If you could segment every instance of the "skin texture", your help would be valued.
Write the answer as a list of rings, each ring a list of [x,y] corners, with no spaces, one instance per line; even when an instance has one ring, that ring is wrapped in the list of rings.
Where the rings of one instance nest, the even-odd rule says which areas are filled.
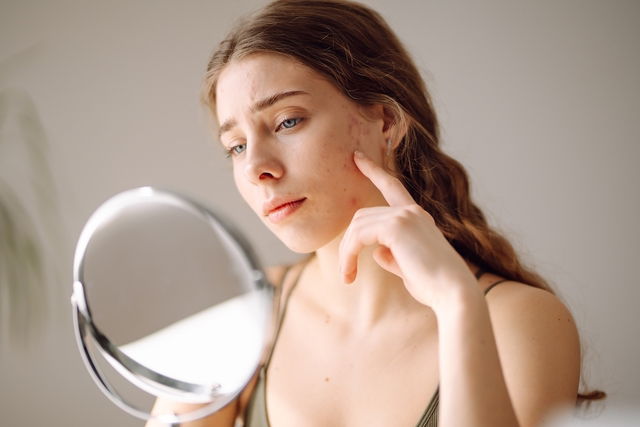
[[[402,132],[386,119],[382,106],[361,107],[345,97],[315,72],[283,56],[259,53],[231,63],[220,74],[216,95],[221,144],[231,151],[235,183],[246,202],[275,234],[294,251],[315,253],[305,266],[297,266],[283,287],[290,287],[298,271],[301,277],[290,299],[286,317],[268,370],[267,405],[272,426],[414,426],[440,383],[440,426],[536,426],[550,410],[575,402],[579,375],[579,343],[575,325],[567,309],[550,293],[515,282],[503,283],[485,298],[482,290],[500,278],[488,273],[478,283],[473,274],[477,267],[463,259],[447,242],[429,214],[417,205],[388,168],[385,140],[391,139],[394,147]],[[263,204],[275,197],[306,200],[293,213],[276,223],[264,215]],[[217,415],[190,425],[224,426],[236,415],[252,391],[250,386],[239,400]],[[283,97],[267,107],[256,110],[255,104],[274,95],[293,91],[305,93]]]
[[[218,107],[217,115],[224,129],[229,121],[238,123],[221,134],[220,139],[225,147],[244,151],[232,154],[234,178],[239,191],[248,204],[271,230],[291,249],[298,252],[309,252],[325,245],[345,228],[358,208],[378,205],[383,201],[370,181],[360,174],[352,159],[354,150],[360,148],[379,160],[383,157],[379,149],[384,147],[384,140],[380,135],[376,144],[371,137],[376,129],[382,129],[383,121],[367,119],[359,107],[346,99],[329,83],[310,70],[282,57],[271,59],[265,65],[266,55],[255,55],[237,64],[232,63],[222,73],[217,91]],[[277,226],[263,216],[262,204],[273,197],[298,198],[307,197],[303,207],[295,216]],[[250,109],[256,103],[275,94],[296,90],[304,86],[306,94],[290,96],[254,114]],[[299,124],[289,129],[277,127],[286,119],[300,119]],[[270,73],[263,73],[264,67],[271,67]]]

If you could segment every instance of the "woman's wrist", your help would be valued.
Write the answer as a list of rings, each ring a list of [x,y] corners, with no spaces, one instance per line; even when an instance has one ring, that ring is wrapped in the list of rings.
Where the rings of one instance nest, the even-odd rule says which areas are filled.
[[[446,291],[441,293],[436,303],[432,308],[439,320],[444,320],[452,318],[459,318],[459,316],[472,310],[486,303],[480,288],[476,282],[470,283],[462,283],[460,282],[448,287]]]

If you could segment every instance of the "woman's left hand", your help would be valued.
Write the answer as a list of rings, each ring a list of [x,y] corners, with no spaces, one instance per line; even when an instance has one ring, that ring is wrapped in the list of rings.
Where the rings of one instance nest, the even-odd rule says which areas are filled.
[[[449,243],[436,225],[432,216],[416,203],[401,182],[360,152],[355,152],[354,161],[360,170],[379,190],[390,206],[363,208],[357,211],[345,233],[340,246],[340,262],[343,279],[346,283],[352,283],[356,279],[358,254],[365,246],[378,245],[374,252],[374,259],[382,268],[399,276],[412,296],[418,301],[435,309],[455,291],[474,282],[473,275],[464,260]]]

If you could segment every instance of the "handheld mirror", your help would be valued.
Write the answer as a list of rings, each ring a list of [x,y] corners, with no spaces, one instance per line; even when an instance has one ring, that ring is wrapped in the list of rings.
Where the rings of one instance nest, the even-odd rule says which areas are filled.
[[[83,361],[100,389],[119,407],[141,419],[155,419],[168,424],[177,424],[206,416],[223,407],[238,395],[254,374],[270,342],[276,309],[274,289],[266,280],[246,242],[214,213],[203,206],[171,192],[145,187],[123,192],[109,199],[94,212],[81,232],[76,249],[73,268],[74,279],[72,301],[75,333]],[[193,404],[194,411],[183,414],[150,412],[157,397],[170,401]]]

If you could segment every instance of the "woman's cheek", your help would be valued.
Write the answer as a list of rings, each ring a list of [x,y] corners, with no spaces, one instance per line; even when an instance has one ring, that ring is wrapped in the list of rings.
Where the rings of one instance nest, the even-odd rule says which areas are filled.
[[[355,197],[351,197],[349,201],[349,206],[352,210],[356,210],[360,209],[361,205],[361,200],[360,202],[359,198],[354,196]]]
[[[238,167],[234,167],[233,175],[236,189],[242,198],[245,202],[256,214],[260,216],[258,204],[252,195],[245,178],[241,171],[240,172]]]

